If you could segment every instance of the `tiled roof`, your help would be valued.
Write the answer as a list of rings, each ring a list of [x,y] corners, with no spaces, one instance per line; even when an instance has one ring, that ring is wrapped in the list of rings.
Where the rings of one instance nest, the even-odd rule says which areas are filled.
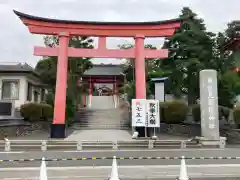
[[[122,66],[118,65],[93,65],[93,67],[85,72],[84,75],[87,76],[98,76],[96,75],[103,76],[116,76],[123,75],[123,71]]]
[[[17,72],[15,71],[20,72],[33,72],[34,70],[31,66],[26,63],[24,64],[19,63],[17,64],[0,64],[0,72]]]
[[[15,64],[0,64],[0,73],[15,73],[13,72],[18,73],[31,73],[35,76],[39,78],[39,74],[28,64],[27,63],[21,64],[23,63],[19,63]]]

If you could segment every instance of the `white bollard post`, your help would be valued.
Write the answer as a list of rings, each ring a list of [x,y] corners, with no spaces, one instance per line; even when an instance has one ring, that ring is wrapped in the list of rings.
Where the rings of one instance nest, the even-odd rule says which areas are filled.
[[[82,150],[82,143],[83,142],[79,141],[77,143],[77,150],[80,151]]]
[[[148,145],[148,149],[153,149],[154,147],[154,140],[149,140]]]
[[[47,149],[47,142],[46,141],[42,141],[41,148],[42,151],[46,151]]]
[[[183,155],[181,159],[180,173],[179,178],[176,180],[189,180],[188,174],[187,173],[187,169],[185,161],[185,157]]]
[[[226,138],[224,137],[220,137],[220,142],[219,146],[222,150],[223,149],[226,147]]]
[[[7,139],[5,139],[5,151],[9,152],[10,150],[11,152],[11,144],[9,140]]]
[[[116,156],[113,157],[112,167],[111,176],[109,180],[120,180],[118,174],[118,168],[117,163]]]
[[[181,141],[181,146],[180,144],[181,148],[186,148],[187,146],[187,142],[185,141]]]
[[[48,179],[47,175],[47,171],[45,159],[43,156],[40,169],[40,175],[39,180],[47,180]]]
[[[113,150],[117,150],[118,148],[118,142],[117,141],[113,141],[113,145],[112,148]]]

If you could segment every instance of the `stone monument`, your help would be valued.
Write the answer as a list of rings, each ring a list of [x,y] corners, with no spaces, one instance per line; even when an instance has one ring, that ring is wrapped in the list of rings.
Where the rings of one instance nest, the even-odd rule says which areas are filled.
[[[200,71],[200,98],[201,118],[201,123],[202,137],[203,137],[208,140],[220,140],[219,131],[219,123],[218,102],[218,92],[217,85],[218,87],[217,78],[217,74],[216,70],[210,70],[204,70]]]

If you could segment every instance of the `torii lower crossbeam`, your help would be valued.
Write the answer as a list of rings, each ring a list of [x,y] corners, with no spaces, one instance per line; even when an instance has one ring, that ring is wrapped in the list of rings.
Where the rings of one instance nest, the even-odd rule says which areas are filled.
[[[87,49],[77,48],[79,49],[73,48],[68,48],[68,56],[71,57],[81,57],[100,58],[135,58],[135,48],[128,49],[124,50],[120,49]],[[35,47],[34,50],[34,55],[37,56],[58,56],[59,54],[59,48],[36,47]],[[155,50],[149,49],[145,49],[143,53],[145,54],[143,54],[145,58],[167,58],[168,56],[168,50],[166,49]]]

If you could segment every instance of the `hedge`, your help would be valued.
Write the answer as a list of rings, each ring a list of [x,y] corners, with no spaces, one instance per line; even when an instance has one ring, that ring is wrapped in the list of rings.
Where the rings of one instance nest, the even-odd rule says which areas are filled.
[[[74,114],[76,110],[76,106],[74,104],[72,100],[68,95],[66,98],[66,126],[71,126],[73,124],[73,120]]]
[[[188,107],[187,104],[181,101],[180,101],[174,100],[176,101],[172,101],[161,103],[160,104],[160,110],[161,122],[163,122],[169,124],[177,124],[181,123],[186,119],[188,111]]]
[[[233,111],[233,115],[235,123],[239,126],[240,124],[240,105],[238,105],[234,107]]]
[[[25,120],[32,121],[48,120],[48,119],[52,117],[53,113],[53,109],[50,105],[42,103],[29,103],[21,105],[20,110],[20,112],[22,116]]]
[[[193,119],[195,122],[200,122],[201,120],[201,116],[200,105],[198,104],[196,104],[191,107],[192,111]],[[218,107],[219,115],[219,120],[222,116],[223,117],[226,119],[228,119],[230,111],[231,110],[227,107],[221,106]]]
[[[198,104],[196,104],[192,106],[192,112],[193,120],[196,122],[200,122],[201,120],[201,116],[200,105]]]

